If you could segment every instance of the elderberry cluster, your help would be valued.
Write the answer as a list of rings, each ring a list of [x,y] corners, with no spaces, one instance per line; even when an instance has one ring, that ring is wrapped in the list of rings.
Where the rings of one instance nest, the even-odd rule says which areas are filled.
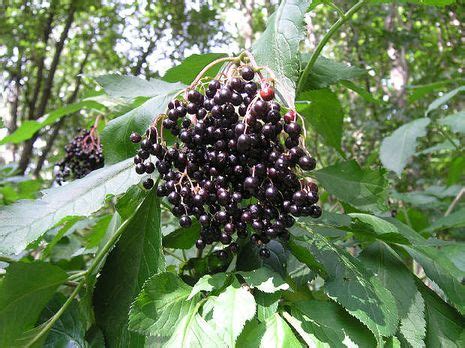
[[[322,209],[316,204],[319,198],[317,185],[304,178],[305,172],[315,168],[316,162],[305,150],[301,136],[302,128],[296,121],[296,113],[290,110],[282,116],[282,108],[276,101],[273,87],[261,79],[261,85],[256,82],[256,73],[249,65],[235,67],[233,76],[201,85],[196,89],[190,89],[183,98],[176,99],[169,103],[166,115],[160,115],[159,120],[163,119],[161,129],[168,130],[177,138],[173,146],[166,146],[160,138],[162,133],[157,131],[156,123],[147,129],[144,139],[139,133],[132,133],[130,138],[133,143],[140,143],[140,149],[134,158],[136,173],[141,174],[150,174],[157,170],[163,180],[157,188],[157,195],[168,199],[173,206],[172,213],[177,216],[182,227],[190,227],[194,216],[201,225],[200,237],[195,244],[200,249],[219,241],[226,247],[216,253],[221,258],[227,258],[230,252],[238,252],[237,238],[248,238],[260,248],[259,255],[264,258],[270,257],[270,251],[265,246],[271,239],[280,238],[286,241],[289,237],[289,229],[295,222],[294,217],[303,216],[319,217]],[[147,189],[152,188],[155,182],[149,177],[142,184]],[[154,164],[151,155],[157,159]]]
[[[61,185],[65,181],[82,178],[92,171],[103,167],[104,161],[101,144],[98,137],[95,133],[95,128],[93,127],[89,130],[78,129],[78,134],[70,143],[65,146],[66,155],[64,159],[55,164],[56,182]]]

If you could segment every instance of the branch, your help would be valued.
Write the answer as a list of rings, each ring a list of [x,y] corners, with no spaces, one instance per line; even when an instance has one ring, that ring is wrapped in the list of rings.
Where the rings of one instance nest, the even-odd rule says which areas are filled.
[[[55,53],[51,65],[47,79],[44,86],[44,89],[37,112],[32,116],[32,119],[36,119],[44,115],[46,107],[50,97],[55,73],[56,72],[63,47],[68,35],[69,30],[73,22],[76,9],[73,1],[72,1],[69,9],[68,16],[65,23],[65,26],[56,45]],[[33,146],[39,135],[36,133],[32,138],[25,142],[21,155],[18,167],[18,174],[24,174],[30,162],[33,151]]]
[[[132,71],[132,75],[136,76],[140,74],[142,66],[147,60],[147,57],[152,53],[155,48],[156,40],[152,38],[149,45],[146,50],[142,53],[138,60],[136,65],[133,67]]]
[[[40,103],[36,114],[34,118],[42,117],[44,113],[51,94],[51,90],[53,85],[54,76],[56,72],[62,51],[64,47],[65,42],[68,36],[69,30],[73,22],[76,9],[75,6],[74,1],[72,1],[65,24],[64,28],[62,32],[58,41],[55,46],[55,52],[44,87],[44,89]]]
[[[32,119],[34,117],[35,109],[37,101],[41,87],[43,76],[44,65],[47,49],[47,45],[52,29],[52,24],[55,13],[54,10],[54,6],[55,2],[51,1],[49,10],[49,14],[44,28],[42,41],[44,45],[44,52],[41,56],[38,64],[35,88],[33,94],[32,99],[29,104],[29,110],[28,119]]]
[[[452,211],[455,207],[460,199],[465,195],[465,187],[461,189],[452,202],[445,213],[444,216],[448,216]]]
[[[308,77],[324,47],[328,42],[332,36],[336,33],[341,26],[345,23],[369,1],[367,0],[361,0],[347,11],[344,16],[341,16],[331,27],[319,43],[312,55],[309,62],[305,68],[298,83],[297,90],[301,88],[302,84]]]

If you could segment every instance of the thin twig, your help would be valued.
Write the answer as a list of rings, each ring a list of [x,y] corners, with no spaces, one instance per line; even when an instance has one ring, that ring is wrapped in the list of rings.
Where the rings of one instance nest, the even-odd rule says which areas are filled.
[[[455,207],[460,199],[465,195],[465,187],[461,189],[452,202],[445,213],[444,216],[448,216],[452,211]]]
[[[367,3],[368,3],[368,0],[360,0],[333,24],[329,30],[322,39],[317,46],[311,57],[309,62],[305,68],[299,80],[297,90],[299,90],[301,86],[303,81],[307,80],[310,73],[312,69],[323,49],[330,39],[344,23],[348,21],[351,17]]]

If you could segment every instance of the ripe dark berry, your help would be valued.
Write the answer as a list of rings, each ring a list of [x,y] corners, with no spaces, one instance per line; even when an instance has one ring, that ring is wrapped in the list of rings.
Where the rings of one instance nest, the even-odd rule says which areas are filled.
[[[205,248],[205,244],[204,240],[200,239],[199,238],[196,242],[196,247],[199,249],[201,249]]]
[[[261,258],[265,259],[270,257],[271,255],[271,254],[270,250],[266,248],[262,248],[261,250],[260,248],[259,254]]]
[[[131,142],[135,143],[139,143],[142,139],[141,135],[136,132],[132,132],[134,133],[131,133],[130,138]]]
[[[253,79],[255,74],[253,69],[252,68],[248,66],[244,66],[241,70],[241,75],[244,80],[249,81]]]
[[[315,169],[316,165],[316,163],[315,159],[307,155],[303,156],[299,159],[299,166],[304,170],[311,170]]]
[[[151,189],[154,185],[154,183],[153,179],[149,178],[147,178],[143,183],[143,187],[148,190]]]
[[[192,222],[191,218],[189,216],[185,215],[182,215],[179,221],[181,227],[186,228],[191,226]]]
[[[251,144],[251,140],[249,135],[245,134],[242,134],[238,137],[237,142],[237,150],[240,152],[245,152],[250,149]]]

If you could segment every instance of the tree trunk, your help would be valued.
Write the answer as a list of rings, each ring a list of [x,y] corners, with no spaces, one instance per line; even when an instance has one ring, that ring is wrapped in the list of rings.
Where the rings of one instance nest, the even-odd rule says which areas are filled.
[[[40,173],[47,157],[55,142],[58,136],[59,132],[65,121],[65,117],[63,117],[53,126],[53,131],[48,140],[46,145],[39,158],[34,172],[34,176],[40,177]],[[70,104],[76,101],[81,84],[82,80],[82,76],[85,67],[88,61],[90,55],[92,51],[92,45],[89,47],[77,73],[76,82],[73,92],[67,100],[65,104]]]
[[[52,24],[55,13],[54,12],[55,8],[54,7],[54,1],[52,1],[50,5],[49,11],[49,15],[46,22],[43,33],[42,41],[44,45],[44,54],[38,59],[40,59],[37,65],[37,72],[34,91],[32,97],[31,101],[29,103],[29,110],[28,119],[33,119],[38,98],[41,88],[43,77],[43,73],[46,55],[46,50],[48,43],[49,38],[52,30]]]
[[[44,87],[38,108],[34,113],[33,119],[36,119],[44,115],[50,97],[53,84],[54,76],[56,72],[60,58],[66,39],[67,39],[69,30],[73,22],[76,9],[73,1],[70,6],[64,28],[55,46],[55,51],[46,81],[45,82]],[[38,132],[32,138],[25,142],[21,154],[18,170],[20,174],[24,174],[30,162],[33,152],[33,146],[38,137]]]
[[[244,45],[245,49],[249,49],[252,45],[253,37],[253,16],[254,0],[245,0],[244,6],[245,10],[245,22],[243,33],[244,41]]]

